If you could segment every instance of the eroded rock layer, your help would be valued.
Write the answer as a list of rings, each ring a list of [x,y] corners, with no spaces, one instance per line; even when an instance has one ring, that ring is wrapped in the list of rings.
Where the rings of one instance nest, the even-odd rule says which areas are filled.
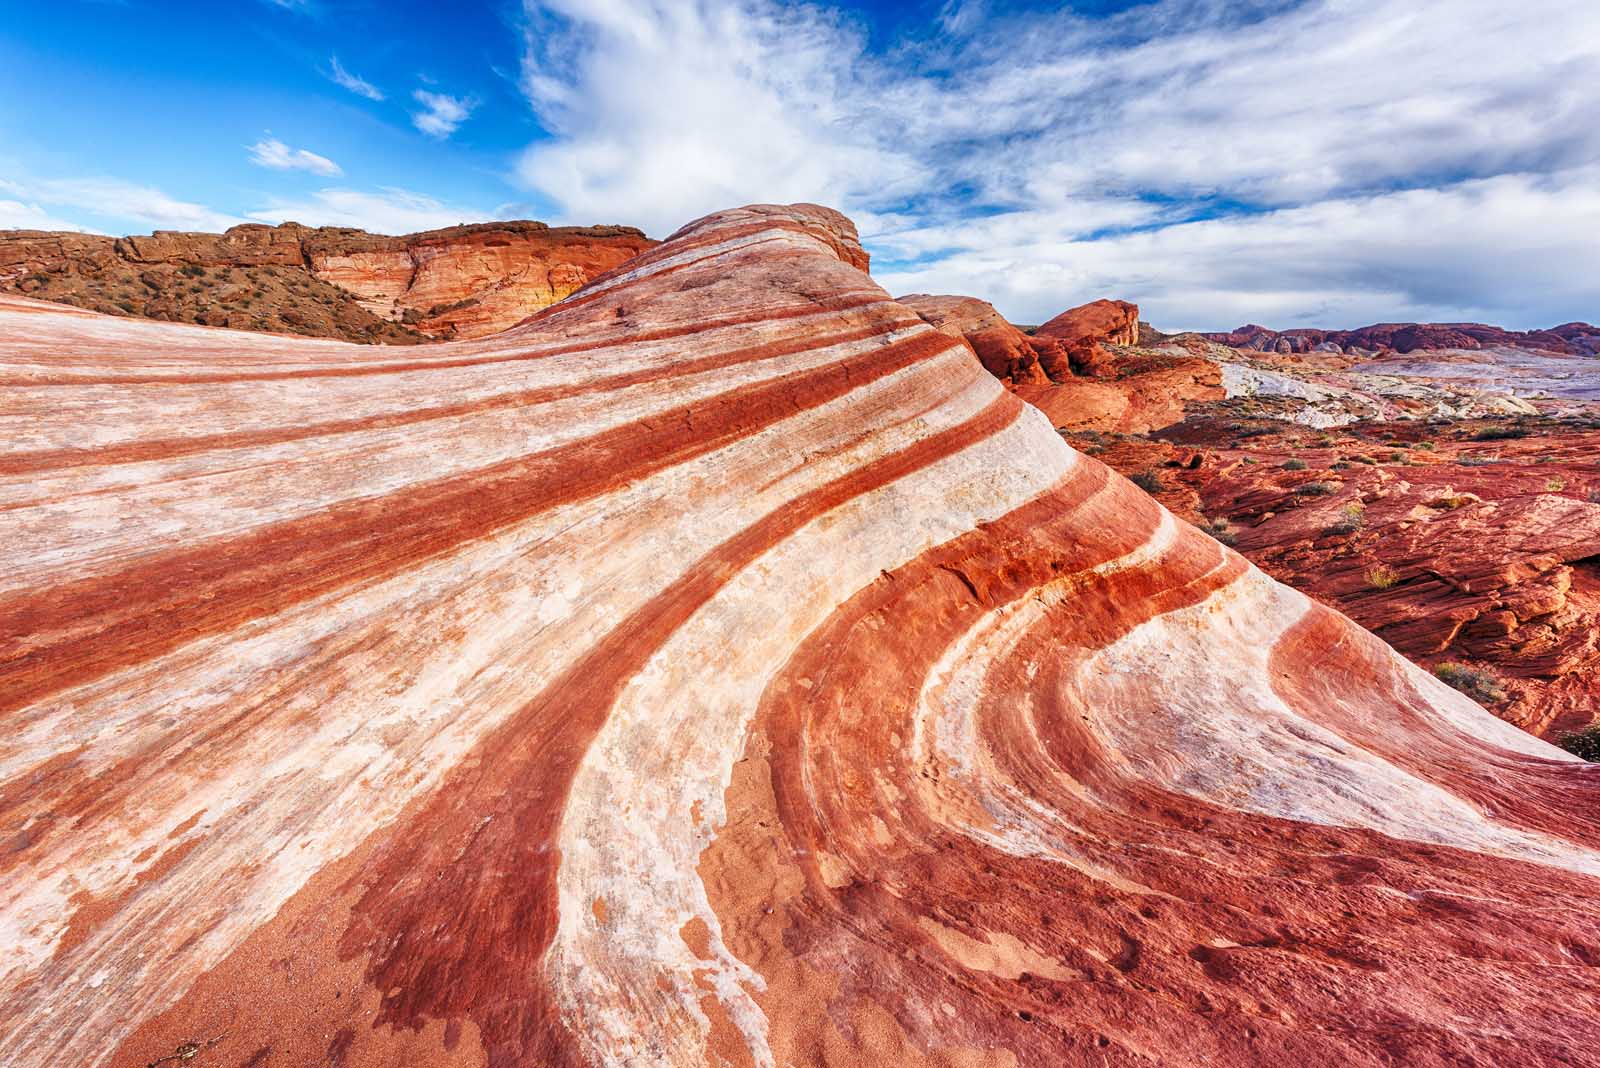
[[[15,299],[0,305],[0,374],[8,404],[0,478],[0,832],[0,1063],[11,1065],[835,1065],[1596,1064],[1585,1034],[1600,1007],[1600,781],[1595,770],[1500,722],[1339,616],[1273,581],[1062,440],[969,353],[871,283],[852,226],[835,212],[805,206],[744,208],[707,218],[525,325],[489,339],[400,352],[113,319]]]

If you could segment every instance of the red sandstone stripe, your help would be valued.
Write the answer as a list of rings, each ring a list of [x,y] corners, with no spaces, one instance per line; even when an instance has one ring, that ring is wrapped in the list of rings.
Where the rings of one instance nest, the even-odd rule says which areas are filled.
[[[413,371],[472,367],[534,360],[626,344],[674,339],[715,330],[798,318],[830,311],[849,311],[880,304],[895,304],[881,293],[859,293],[846,296],[822,298],[788,308],[763,310],[715,318],[707,318],[647,331],[623,332],[614,337],[598,340],[591,335],[587,340],[531,351],[519,348],[516,352],[481,356],[330,367],[196,374],[177,367],[170,374],[143,374],[0,378],[0,386],[33,387],[163,384],[208,384],[310,378],[340,378],[390,374]],[[908,323],[916,321],[907,312],[903,316]]]
[[[827,335],[796,334],[785,340],[740,347],[721,354],[648,367],[575,384],[534,388],[468,402],[314,424],[130,442],[93,449],[57,449],[0,456],[0,475],[22,474],[83,465],[100,466],[168,459],[213,450],[269,445],[355,432],[379,430],[490,411],[539,405],[579,396],[609,391],[862,340],[884,333],[881,324],[869,324]],[[1,511],[27,505],[0,507]]]
[[[414,1027],[429,1019],[471,1018],[476,1021],[492,1065],[564,1063],[569,1051],[542,990],[526,990],[557,927],[556,853],[551,849],[573,774],[621,691],[668,638],[745,567],[818,516],[990,437],[1015,421],[1022,405],[1004,393],[981,412],[959,425],[865,466],[787,503],[707,554],[666,590],[631,615],[473,752],[473,774],[455,776],[428,801],[423,811],[408,816],[358,879],[370,888],[355,908],[351,933],[342,948],[345,955],[369,955],[368,982],[388,992],[379,1022]],[[489,991],[516,991],[513,997],[488,996]]]
[[[800,411],[820,406],[870,382],[949,350],[955,342],[930,331],[834,364],[743,387],[544,452],[386,496],[357,501],[249,533],[154,556],[117,573],[0,599],[0,703],[0,712],[28,705],[53,693],[341,588],[382,578],[555,506],[587,499],[713,450]]]
[[[590,281],[582,288],[563,300],[538,311],[518,325],[541,322],[560,313],[584,306],[613,292],[614,288],[606,283],[624,275],[636,275],[629,283],[669,277],[703,265],[722,256],[741,255],[779,238],[775,236],[764,241],[756,241],[716,251],[710,255],[691,259],[654,270],[645,270],[654,262],[747,237],[775,231],[791,232],[828,244],[813,228],[786,222],[769,222],[710,231],[703,238],[675,242],[667,256],[647,258],[648,254],[635,257]]]

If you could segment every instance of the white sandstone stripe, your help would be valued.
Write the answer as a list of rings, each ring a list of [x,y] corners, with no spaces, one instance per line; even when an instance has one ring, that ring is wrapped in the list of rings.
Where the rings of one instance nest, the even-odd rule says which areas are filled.
[[[549,956],[551,978],[566,1017],[595,1065],[709,1063],[696,972],[708,979],[761,1067],[774,1064],[765,1040],[765,1019],[745,988],[762,984],[759,976],[729,954],[695,868],[725,817],[723,795],[762,691],[803,640],[845,600],[880,575],[1038,496],[1064,476],[1076,460],[1037,411],[1027,407],[1017,421],[992,437],[820,516],[746,568],[665,643],[622,695],[574,780],[561,830],[560,926]],[[692,918],[700,918],[711,933],[713,962],[695,958],[676,933]],[[607,902],[604,926],[590,908],[597,895]],[[984,402],[999,391],[991,380],[974,393]],[[654,984],[658,975],[672,985],[665,992]],[[1018,454],[1030,457],[1027,465],[1008,462]],[[785,594],[775,612],[773,592]]]

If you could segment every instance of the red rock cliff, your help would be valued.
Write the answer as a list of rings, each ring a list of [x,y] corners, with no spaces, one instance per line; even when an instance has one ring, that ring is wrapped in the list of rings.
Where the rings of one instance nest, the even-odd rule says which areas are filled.
[[[628,227],[550,227],[536,221],[466,225],[394,238],[348,228],[245,224],[221,234],[164,231],[118,239],[89,235],[19,231],[0,233],[0,288],[116,314],[362,341],[409,343],[429,339],[478,337],[504,330],[656,243]]]

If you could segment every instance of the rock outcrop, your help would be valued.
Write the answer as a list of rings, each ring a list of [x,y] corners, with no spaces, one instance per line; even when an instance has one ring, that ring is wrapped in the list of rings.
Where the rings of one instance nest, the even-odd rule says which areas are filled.
[[[653,245],[640,231],[625,227],[551,228],[541,222],[482,223],[391,238],[349,228],[248,224],[217,234],[165,231],[116,239],[91,235],[26,231],[0,232],[0,289],[68,303],[107,313],[367,342],[410,343],[433,339],[480,337],[505,329]]]
[[[1600,772],[1499,721],[1330,609],[1278,584],[1061,438],[970,355],[862,274],[853,227],[837,213],[802,205],[746,208],[705,218],[523,325],[485,339],[400,351],[112,318],[14,298],[0,299],[0,365],[10,430],[0,442],[0,832],[0,1063],[12,1066],[231,1065],[902,1066],[1584,1064],[1600,1000]]]
[[[1600,354],[1600,327],[1576,321],[1546,330],[1514,331],[1478,323],[1396,323],[1376,324],[1352,330],[1298,329],[1275,331],[1252,323],[1229,333],[1209,333],[1201,336],[1235,348],[1280,353],[1340,352],[1367,353],[1390,350],[1402,353],[1431,350],[1472,349],[1494,345],[1589,356]]]
[[[1216,362],[1182,353],[1175,355],[1130,348],[1139,334],[1138,307],[1118,301],[1100,301],[1066,312],[1050,321],[1059,336],[1030,335],[1005,320],[990,304],[970,297],[916,294],[897,298],[942,332],[965,340],[986,368],[1021,397],[1042,410],[1059,427],[1076,430],[1101,430],[1135,433],[1167,426],[1182,419],[1189,403],[1223,398],[1222,371]]]
[[[1135,304],[1118,300],[1101,299],[1065,311],[1039,326],[1034,333],[1038,336],[1057,339],[1068,344],[1085,341],[1130,346],[1140,344],[1139,308]]]
[[[1197,524],[1218,523],[1238,549],[1274,576],[1341,610],[1427,669],[1458,662],[1490,673],[1501,696],[1484,702],[1495,713],[1537,736],[1557,737],[1600,718],[1600,466],[1600,423],[1362,424],[1323,436],[1232,415],[1196,415],[1165,433],[1172,441],[1091,442],[1104,460],[1129,475],[1151,473],[1160,499]]]

